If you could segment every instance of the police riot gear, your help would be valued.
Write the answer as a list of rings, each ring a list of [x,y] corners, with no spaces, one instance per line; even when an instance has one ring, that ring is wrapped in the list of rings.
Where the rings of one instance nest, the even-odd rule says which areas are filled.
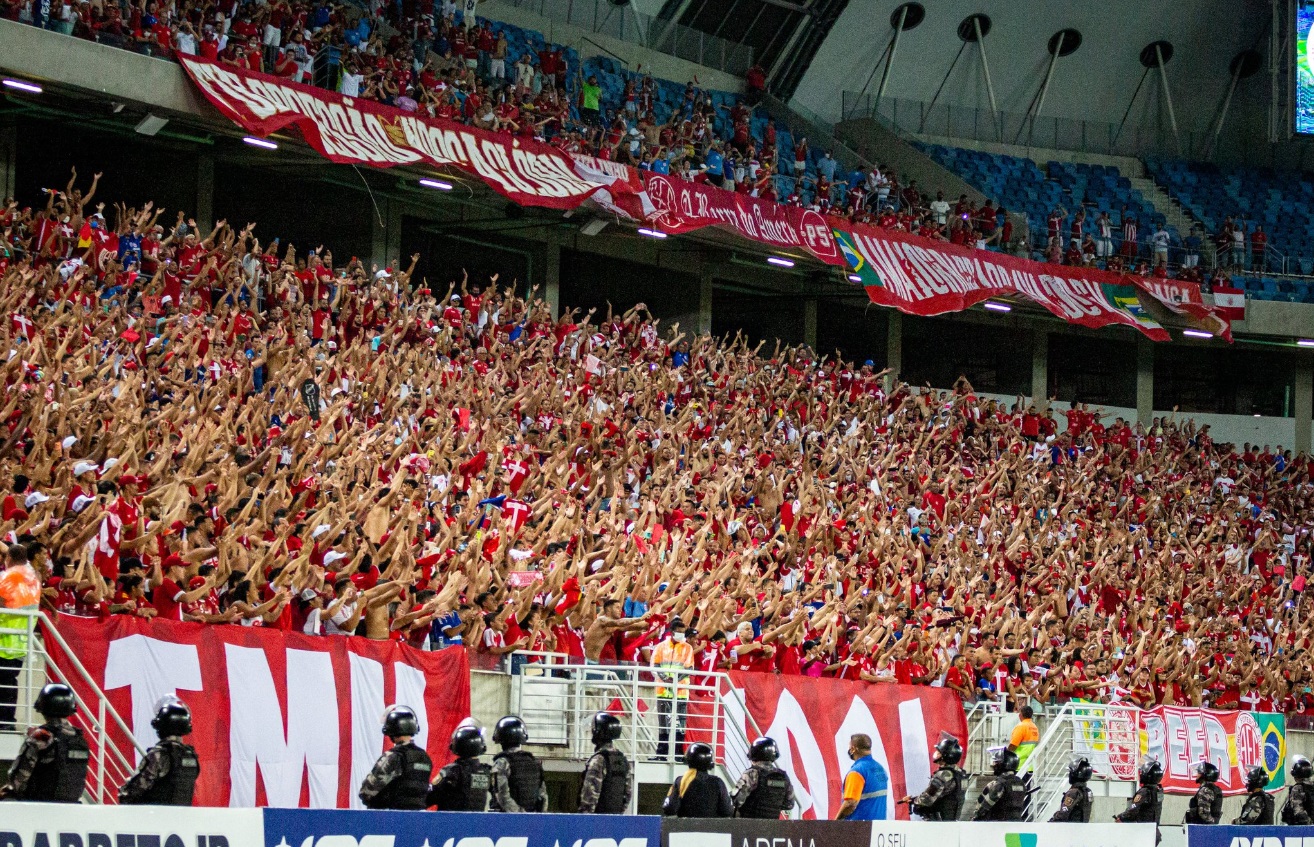
[[[1077,756],[1070,763],[1068,769],[1068,778],[1070,786],[1064,794],[1059,807],[1050,819],[1051,822],[1073,822],[1084,823],[1089,822],[1093,801],[1093,793],[1086,784],[1093,775],[1093,770],[1088,759],[1083,756]]]
[[[685,764],[692,769],[703,772],[710,771],[714,766],[714,753],[710,745],[699,742],[691,745],[686,752],[684,759]]]
[[[449,750],[460,758],[470,758],[482,755],[487,749],[481,732],[476,726],[460,726],[454,731],[449,744]]]
[[[1247,774],[1245,783],[1248,792],[1240,814],[1232,823],[1239,825],[1272,825],[1274,820],[1275,799],[1264,790],[1269,781],[1269,776],[1262,766],[1254,766]]]
[[[742,802],[737,812],[740,818],[779,820],[782,811],[787,811],[792,804],[791,799],[792,789],[788,775],[780,767],[770,766],[757,768],[756,785]]]
[[[543,785],[543,766],[534,755],[522,750],[514,749],[503,751],[494,757],[495,762],[504,760],[508,767],[507,785],[512,799],[522,809],[528,812],[540,812],[545,810],[540,808]],[[496,730],[494,736],[497,741]]]
[[[529,736],[523,721],[520,717],[512,715],[504,717],[497,722],[492,734],[492,740],[504,749],[522,746],[528,742]]]
[[[1028,792],[1024,781],[1013,772],[1005,771],[987,785],[979,798],[977,807],[972,819],[976,821],[1021,821]],[[997,774],[1000,765],[996,762]]]
[[[459,758],[442,769],[439,781],[430,789],[427,803],[442,811],[481,812],[486,811],[491,787],[491,767],[472,756]]]
[[[750,761],[757,762],[775,762],[779,756],[779,750],[775,741],[769,737],[762,737],[755,740],[750,747],[749,755]]]
[[[1220,774],[1218,767],[1209,761],[1202,761],[1195,766],[1196,780],[1200,787],[1190,801],[1188,810],[1183,818],[1186,824],[1210,825],[1219,824],[1222,811],[1223,792],[1216,784]]]
[[[395,745],[381,760],[376,770],[390,780],[367,799],[363,796],[366,806],[371,809],[418,810],[425,808],[433,764],[427,752],[410,742],[404,742]],[[373,771],[362,788],[362,794],[378,778]]]
[[[595,745],[600,745],[620,738],[622,729],[620,720],[615,716],[605,712],[599,712],[594,715],[592,722],[592,740]]]
[[[48,719],[71,717],[76,712],[77,704],[73,690],[67,685],[60,683],[49,683],[42,688],[33,704],[33,709]]]
[[[399,737],[416,736],[420,730],[419,718],[412,709],[406,706],[394,706],[388,710],[384,717],[382,731],[385,736],[395,739]]]
[[[942,758],[943,766],[933,774],[926,790],[912,800],[912,810],[926,821],[957,821],[963,804],[967,777],[966,773]],[[961,756],[961,748],[956,739],[949,738],[940,740],[936,747],[937,755],[952,757],[955,763]]]
[[[688,818],[728,818],[734,813],[727,789],[720,778],[690,764],[692,771],[677,779],[669,791],[662,805],[662,815]]]
[[[149,751],[142,767],[120,790],[120,803],[180,806],[192,806],[195,785],[200,773],[199,761],[194,748],[173,736],[165,738]],[[174,726],[181,725],[175,716],[170,718]]]

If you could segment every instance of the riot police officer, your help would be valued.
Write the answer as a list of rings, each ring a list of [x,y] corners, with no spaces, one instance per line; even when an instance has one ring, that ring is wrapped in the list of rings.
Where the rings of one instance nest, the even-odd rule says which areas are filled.
[[[418,716],[410,707],[400,705],[389,708],[384,716],[382,732],[394,745],[378,759],[359,790],[359,797],[368,809],[406,810],[419,810],[425,808],[433,764],[427,752],[413,743],[413,739],[420,731]]]
[[[1156,824],[1156,845],[1160,839],[1158,828],[1162,807],[1163,792],[1160,784],[1163,774],[1162,766],[1157,760],[1149,759],[1139,767],[1139,787],[1130,799],[1124,811],[1113,817],[1115,821],[1128,823],[1151,822]]]
[[[972,821],[1021,821],[1028,792],[1023,780],[1017,775],[1019,759],[1016,753],[1006,748],[994,750],[992,758],[992,768],[995,778],[988,783],[978,799],[977,807],[972,817]]]
[[[182,741],[182,737],[193,732],[189,709],[177,698],[166,698],[157,708],[156,716],[150,722],[160,740],[146,754],[138,769],[119,790],[119,804],[145,804],[183,806],[192,806],[195,784],[201,772],[196,750]]]
[[[71,724],[68,718],[76,712],[76,698],[70,686],[58,683],[44,685],[33,706],[46,720],[44,724],[30,729],[9,771],[8,780],[0,789],[0,799],[71,803],[79,802],[84,789],[90,754],[88,745],[81,730]]]
[[[1307,826],[1314,824],[1314,787],[1310,781],[1314,774],[1314,767],[1308,759],[1302,755],[1294,755],[1290,761],[1289,772],[1294,781],[1288,790],[1288,798],[1281,811],[1281,822],[1286,825]]]
[[[491,807],[492,811],[515,812],[545,812],[547,808],[547,795],[543,778],[543,766],[534,755],[520,748],[528,741],[528,732],[521,718],[513,715],[500,719],[492,732],[492,740],[503,749],[493,760]]]
[[[749,756],[751,765],[741,776],[736,786],[732,801],[739,818],[779,820],[782,812],[790,811],[795,804],[793,787],[788,775],[775,764],[779,756],[779,748],[771,737],[762,737],[755,740],[750,747]]]
[[[465,722],[453,732],[448,749],[458,757],[440,771],[439,778],[429,789],[426,805],[433,806],[439,811],[483,812],[487,810],[491,784],[491,767],[478,759],[487,749],[481,730],[471,722]]]
[[[662,805],[662,815],[692,818],[730,818],[734,811],[724,782],[717,776],[709,772],[715,767],[713,747],[705,743],[698,742],[690,745],[683,759],[690,770],[677,779],[671,787]]]
[[[1219,768],[1211,762],[1201,760],[1194,768],[1195,780],[1200,787],[1189,802],[1189,806],[1184,818],[1184,824],[1215,825],[1219,823],[1222,811],[1223,793],[1216,783],[1220,776]]]
[[[1073,822],[1084,823],[1089,822],[1093,801],[1093,793],[1087,784],[1093,773],[1093,769],[1088,759],[1083,756],[1077,756],[1070,763],[1068,769],[1069,788],[1063,796],[1060,806],[1051,818],[1049,822]]]
[[[926,821],[957,821],[963,803],[967,774],[956,766],[962,757],[962,747],[956,738],[943,732],[934,749],[933,762],[939,766],[933,774],[927,788],[916,797],[906,796],[900,802],[910,803],[912,811]]]
[[[1233,825],[1253,825],[1266,826],[1273,825],[1275,802],[1273,797],[1264,790],[1269,783],[1269,776],[1262,766],[1255,766],[1248,771],[1245,781],[1247,793],[1240,815],[1232,821]]]
[[[595,753],[587,762],[582,783],[578,807],[579,813],[602,814],[622,814],[628,811],[632,790],[630,766],[624,754],[615,749],[613,742],[621,736],[621,724],[618,718],[605,712],[597,712],[592,719],[592,740],[595,746]]]

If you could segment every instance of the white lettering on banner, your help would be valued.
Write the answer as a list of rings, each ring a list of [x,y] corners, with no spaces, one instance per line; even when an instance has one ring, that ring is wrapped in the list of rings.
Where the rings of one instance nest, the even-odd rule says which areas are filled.
[[[1314,847],[1314,837],[1308,836],[1287,836],[1283,837],[1263,836],[1252,838],[1235,836],[1231,838],[1230,847]]]
[[[907,794],[918,794],[929,785],[931,773],[930,748],[926,732],[926,721],[921,702],[918,698],[899,702],[899,724],[902,738],[903,770]],[[894,804],[892,799],[890,805],[892,809]]]
[[[844,719],[837,730],[833,740],[836,758],[842,771],[846,766],[850,739],[853,734],[864,734],[869,736],[873,743],[871,755],[888,776],[890,772],[885,744],[874,716],[865,702],[859,696],[854,696]],[[887,793],[885,807],[886,819],[893,819],[895,808],[891,795]],[[818,815],[818,819],[824,819],[825,815]]]
[[[382,752],[382,736],[379,730],[379,718],[385,706],[383,671],[381,663],[349,652],[348,659],[350,669],[352,730],[351,786],[360,786]],[[365,808],[357,793],[353,790],[350,794],[350,808]]]
[[[185,808],[150,806],[100,806],[69,804],[56,807],[43,803],[6,802],[0,805],[0,847],[158,847],[265,847],[262,811],[257,809]]]
[[[801,814],[815,808],[817,818],[824,819],[829,816],[829,783],[824,757],[809,723],[808,717],[798,702],[788,690],[783,690],[780,695],[772,724],[764,734],[776,740],[780,749],[780,761],[787,762],[797,761],[802,764],[804,783],[793,768],[787,769],[794,786]]]
[[[155,717],[156,705],[161,698],[180,690],[199,691],[203,688],[198,650],[194,645],[177,644],[137,634],[109,642],[104,677],[105,690],[110,691],[123,687],[129,687],[133,733],[143,748],[151,746],[159,739],[150,721]],[[142,756],[141,751],[134,751],[139,764]]]
[[[314,836],[307,836],[303,841],[301,847],[393,847],[395,836],[391,835],[365,835],[358,840],[350,835],[335,835],[320,836],[317,840]]]
[[[331,655],[322,651],[286,650],[286,734],[274,679],[264,649],[225,644],[225,655],[230,702],[230,807],[255,806],[257,770],[263,781],[268,805],[278,807],[298,807],[305,773],[309,773],[309,805],[313,808],[334,808],[337,804],[339,769],[338,705]]]
[[[449,838],[445,841],[443,847],[528,847],[528,837],[500,837],[495,840],[488,837],[464,837],[459,839]]]

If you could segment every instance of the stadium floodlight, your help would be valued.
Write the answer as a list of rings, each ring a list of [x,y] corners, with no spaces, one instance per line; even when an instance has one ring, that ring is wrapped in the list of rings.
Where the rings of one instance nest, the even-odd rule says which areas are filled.
[[[252,136],[247,136],[242,139],[244,143],[253,146],[259,147],[270,150],[278,150],[278,144],[269,140]]]
[[[771,256],[767,258],[767,262],[780,267],[787,268],[791,268],[795,266],[795,262],[792,260],[776,256]]]
[[[1314,347],[1314,339],[1300,339],[1296,341],[1297,346],[1309,348],[1310,347]]]
[[[858,283],[862,283],[862,277],[857,274],[848,274],[847,278],[851,282]]]
[[[1011,312],[1011,306],[1001,303],[991,301],[987,301],[983,303],[983,308],[990,310],[1003,313]]]
[[[42,87],[36,84],[10,78],[4,78],[0,83],[5,87],[34,94],[39,94],[43,93]]]
[[[1203,339],[1211,339],[1214,337],[1212,333],[1200,330],[1188,329],[1183,331],[1183,335],[1187,337]]]
[[[658,230],[647,228],[638,228],[637,233],[646,237],[660,239],[664,239],[668,237],[667,233],[662,232]]]
[[[451,183],[435,179],[426,178],[418,180],[420,185],[429,188],[446,191],[452,190],[453,186]]]

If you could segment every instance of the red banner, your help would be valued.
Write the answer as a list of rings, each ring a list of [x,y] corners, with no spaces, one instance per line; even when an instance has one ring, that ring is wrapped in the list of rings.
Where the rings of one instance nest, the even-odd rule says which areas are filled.
[[[1194,794],[1198,787],[1193,776],[1196,763],[1207,760],[1219,768],[1220,776],[1217,784],[1227,796],[1246,793],[1245,780],[1248,770],[1261,765],[1269,776],[1268,790],[1279,788],[1285,783],[1284,763],[1286,756],[1284,715],[1241,711],[1222,711],[1192,707],[1160,706],[1140,713],[1140,752],[1142,759],[1153,758],[1160,762],[1164,772],[1162,786],[1167,793]]]
[[[966,749],[967,727],[960,699],[948,689],[927,686],[879,685],[830,679],[731,672],[731,680],[741,693],[752,721],[744,724],[749,738],[760,734],[772,737],[781,749],[780,766],[790,773],[804,819],[832,819],[842,800],[842,782],[850,764],[847,754],[850,735],[865,733],[873,740],[872,755],[887,777],[883,819],[908,819],[908,806],[896,804],[904,795],[920,793],[930,782],[932,749],[943,730],[956,736]],[[881,786],[868,786],[869,790],[881,790]]]
[[[727,228],[753,241],[778,249],[803,249],[827,264],[842,265],[843,260],[829,224],[819,212],[789,206],[702,184],[687,182],[677,177],[644,171],[642,175],[648,199],[653,209],[647,220],[665,232],[676,234],[711,226]]]
[[[475,176],[500,194],[522,205],[566,209],[576,208],[601,189],[607,190],[603,204],[642,217],[642,206],[635,196],[638,180],[620,180],[596,170],[577,168],[571,157],[556,148],[534,140],[486,131],[452,121],[423,117],[419,114],[254,72],[238,71],[182,54],[178,58],[195,85],[220,112],[247,131],[262,137],[294,124],[311,147],[331,161],[384,168],[413,164],[455,167]]]
[[[195,804],[211,806],[361,807],[356,791],[382,750],[381,718],[387,704],[411,705],[421,717],[420,742],[439,765],[450,759],[446,743],[457,724],[470,714],[470,674],[465,651],[459,647],[432,653],[357,637],[312,636],[269,629],[148,620],[116,615],[106,622],[61,615],[58,630],[144,747],[157,739],[150,725],[158,700],[173,693],[192,710],[194,732],[186,739],[197,748],[202,769]],[[57,667],[67,667],[52,638],[47,640]],[[119,749],[130,749],[125,739],[120,739]]]

